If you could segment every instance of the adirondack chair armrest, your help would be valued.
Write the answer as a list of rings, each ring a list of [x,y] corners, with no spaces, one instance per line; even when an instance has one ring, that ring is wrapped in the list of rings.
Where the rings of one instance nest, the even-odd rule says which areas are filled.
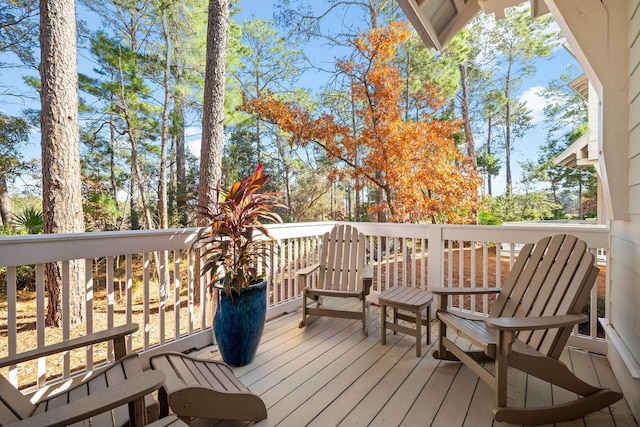
[[[64,405],[30,417],[20,421],[6,425],[5,427],[40,427],[44,425],[53,427],[60,426],[65,426],[88,418],[142,398],[160,388],[164,382],[165,376],[161,371],[150,370],[102,390]]]
[[[568,315],[550,316],[526,317],[502,318],[489,318],[486,320],[487,326],[504,331],[510,331],[514,332],[527,330],[528,331],[550,329],[571,326],[582,323],[588,320],[587,316],[583,314],[566,314]]]
[[[124,345],[124,337],[138,331],[138,323],[130,323],[124,325],[72,339],[40,348],[20,353],[15,355],[0,359],[0,368],[15,365],[19,363],[62,352],[98,343],[109,341],[113,340],[116,354],[116,359],[123,357],[126,352]]]
[[[369,295],[371,288],[373,284],[373,277],[374,275],[372,266],[367,264],[361,270],[360,274],[360,278],[363,282],[363,287],[364,295]]]
[[[305,280],[307,276],[314,272],[315,271],[320,267],[320,263],[317,263],[298,270],[297,274],[299,279],[301,280]]]
[[[373,279],[374,274],[372,266],[367,264],[362,267],[360,275],[362,279]]]

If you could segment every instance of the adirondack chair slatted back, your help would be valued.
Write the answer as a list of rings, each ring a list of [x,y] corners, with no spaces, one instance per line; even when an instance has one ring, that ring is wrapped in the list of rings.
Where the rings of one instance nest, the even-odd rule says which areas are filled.
[[[365,237],[363,233],[359,233],[356,228],[348,225],[339,225],[323,236],[323,244],[321,254],[317,288],[331,290],[354,291],[360,291],[362,287],[362,280],[357,280],[365,258]]]
[[[537,244],[527,244],[521,249],[516,262],[488,317],[523,317],[548,316],[580,313],[586,302],[599,270],[594,264],[595,258],[593,254],[587,251],[587,243],[570,235],[557,235],[541,239]],[[540,352],[556,359],[559,357],[571,331],[570,327],[557,329],[520,332],[517,338]]]

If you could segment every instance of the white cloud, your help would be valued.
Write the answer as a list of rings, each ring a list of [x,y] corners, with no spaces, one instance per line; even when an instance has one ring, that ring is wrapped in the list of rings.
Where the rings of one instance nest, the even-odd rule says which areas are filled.
[[[189,137],[202,134],[202,130],[201,126],[190,126],[185,128],[185,136],[188,137]]]
[[[197,138],[186,142],[187,149],[189,150],[191,154],[195,156],[196,158],[200,158],[201,144],[201,138]]]
[[[545,118],[543,109],[547,101],[541,96],[538,94],[545,88],[541,86],[534,86],[524,91],[520,97],[520,101],[526,103],[527,108],[531,110],[532,122],[535,125],[539,124],[543,122]]]
[[[185,140],[186,138],[185,144],[187,149],[191,154],[197,158],[201,157],[200,154],[202,131],[202,126],[189,126],[184,129]]]

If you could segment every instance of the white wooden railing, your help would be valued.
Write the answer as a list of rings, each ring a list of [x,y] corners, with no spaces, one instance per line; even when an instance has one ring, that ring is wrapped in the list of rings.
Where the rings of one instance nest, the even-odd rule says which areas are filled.
[[[158,350],[184,350],[203,347],[212,343],[210,328],[212,307],[203,280],[195,276],[190,248],[196,236],[196,229],[139,231],[8,237],[0,238],[0,268],[6,270],[1,287],[6,287],[6,303],[0,306],[0,358],[41,347],[45,345],[133,321],[140,325],[140,329],[128,343],[130,350],[140,351],[146,357]],[[585,240],[592,250],[607,254],[609,235],[606,227],[591,225],[558,225],[468,226],[356,223],[368,240],[368,259],[374,269],[373,302],[377,293],[390,286],[401,284],[414,287],[457,286],[461,283],[483,287],[500,286],[517,254],[517,244],[537,241],[541,236],[558,233],[571,233]],[[268,319],[296,309],[300,306],[300,286],[296,279],[296,271],[316,261],[322,235],[333,227],[335,222],[272,225],[269,229],[275,240],[270,260],[262,267],[269,279]],[[59,329],[45,326],[46,295],[44,273],[46,263],[59,262],[64,276],[71,260],[81,260],[85,266],[85,298],[87,306],[85,320],[78,325],[71,325],[67,314],[69,305],[69,280],[63,280],[63,325]],[[89,368],[109,358],[109,349],[95,346],[80,355],[65,354],[59,359],[42,360],[0,372],[16,384],[43,386],[51,376],[69,377],[78,363]],[[588,330],[576,330],[571,344],[602,353],[607,350],[604,340],[597,335],[597,290],[594,286],[590,306],[591,317]],[[20,292],[17,285],[20,268],[35,264],[35,293]],[[488,314],[491,302],[486,296],[465,301],[452,301],[461,310]],[[169,270],[168,283],[158,280],[157,271]],[[508,256],[496,256],[502,247],[509,247]]]

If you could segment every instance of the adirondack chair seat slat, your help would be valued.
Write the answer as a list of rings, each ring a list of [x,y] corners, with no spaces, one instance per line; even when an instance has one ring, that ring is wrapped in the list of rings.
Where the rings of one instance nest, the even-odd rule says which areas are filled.
[[[588,251],[586,243],[569,234],[543,238],[536,244],[528,244],[523,247],[487,318],[473,320],[464,312],[450,308],[448,296],[484,292],[476,288],[439,288],[431,291],[439,297],[439,309],[436,314],[439,325],[439,345],[433,356],[440,359],[461,361],[494,389],[494,419],[499,422],[533,425],[538,424],[551,424],[574,419],[599,410],[621,399],[623,394],[604,388],[596,387],[579,379],[558,359],[567,342],[573,326],[588,319],[581,312],[598,275],[594,254]],[[571,402],[546,406],[517,408],[507,406],[508,368],[516,369],[577,394],[581,397]],[[495,361],[493,372],[487,370],[475,354],[457,346],[454,340],[446,336],[450,328],[482,350],[485,356]]]
[[[486,322],[478,321],[456,316],[457,315],[444,311],[437,311],[436,317],[443,322],[460,336],[462,336],[478,347],[482,349],[485,354],[491,359],[495,358],[496,350],[496,330],[487,326]]]
[[[366,312],[368,307],[366,298],[370,291],[373,281],[373,271],[371,267],[365,264],[366,242],[365,236],[354,227],[346,224],[341,224],[336,226],[328,233],[323,236],[321,252],[317,263],[301,269],[297,271],[298,281],[302,289],[302,319],[299,326],[303,327],[307,325],[307,316],[320,316],[344,318],[361,320],[363,333],[367,334]],[[362,302],[360,311],[342,310],[323,305],[322,297],[356,298]]]

